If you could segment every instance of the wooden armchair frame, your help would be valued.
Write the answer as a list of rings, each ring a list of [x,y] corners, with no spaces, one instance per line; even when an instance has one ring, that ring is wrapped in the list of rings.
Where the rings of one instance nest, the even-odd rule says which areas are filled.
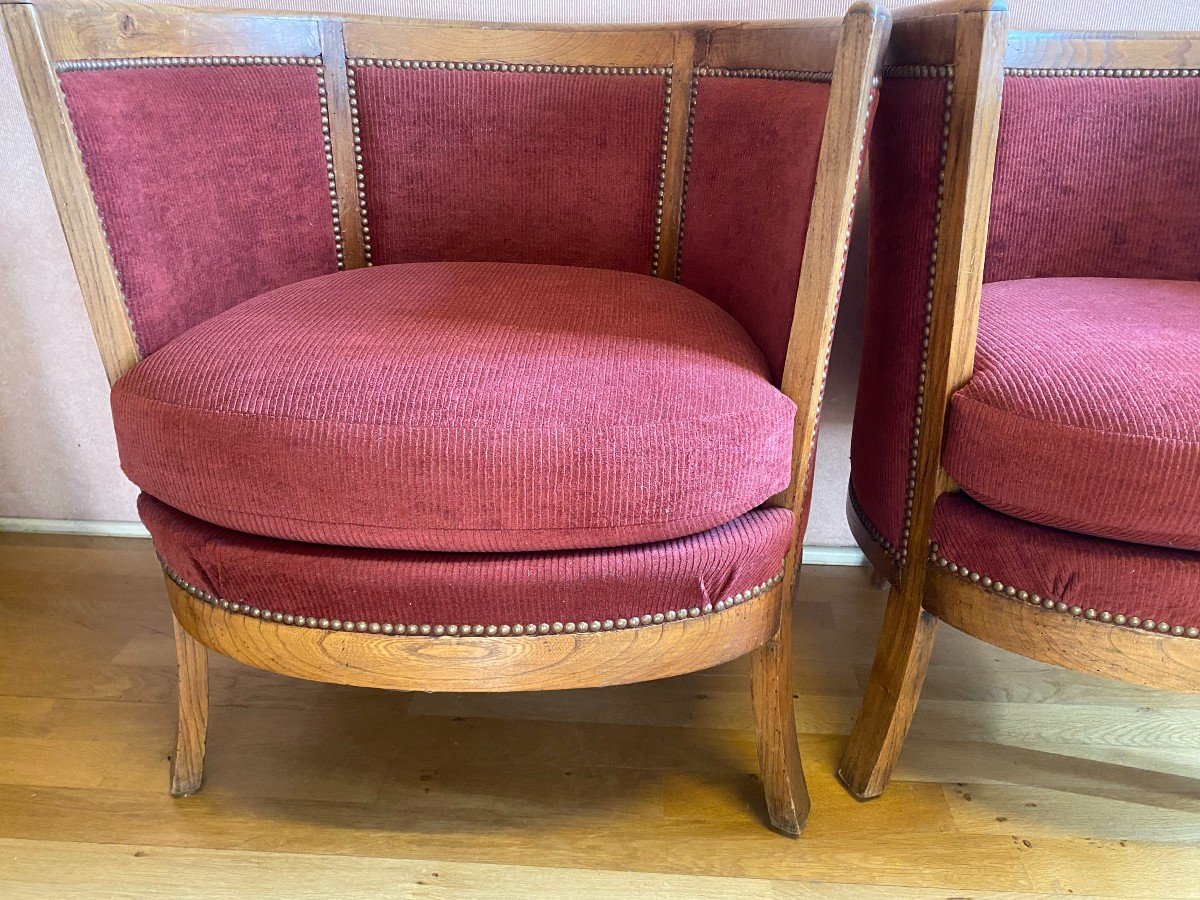
[[[875,569],[875,582],[891,585],[880,639],[862,707],[839,767],[839,776],[854,796],[864,800],[879,795],[887,784],[911,722],[928,665],[939,620],[988,643],[1025,656],[1080,671],[1158,688],[1200,692],[1200,641],[1179,635],[1140,631],[1109,624],[1059,602],[1041,606],[1011,599],[1025,592],[960,569],[931,549],[930,525],[938,496],[959,489],[941,464],[944,428],[950,397],[970,380],[973,367],[1004,72],[1103,76],[1119,69],[1150,75],[1200,68],[1200,43],[1195,35],[1164,33],[1009,33],[1005,4],[983,0],[952,0],[899,11],[885,66],[952,67],[954,88],[945,129],[944,192],[932,276],[923,390],[914,429],[911,508],[906,521],[905,547],[889,549],[864,521],[850,500],[846,514],[857,541]]]
[[[428,22],[345,15],[291,14],[96,3],[86,1],[4,2],[3,16],[18,75],[110,384],[135,365],[140,357],[55,71],[66,65],[118,65],[120,60],[225,56],[317,58],[322,71],[331,190],[340,219],[339,261],[345,269],[370,264],[356,167],[352,59],[406,59],[521,66],[668,67],[676,98],[687,98],[696,70],[718,68],[749,74],[763,69],[827,73],[831,91],[782,387],[797,405],[791,487],[769,502],[791,508],[802,522],[815,436],[869,115],[890,17],[874,6],[858,2],[843,20],[805,23],[719,23],[692,25],[597,27]],[[789,675],[791,600],[800,559],[800,533],[795,534],[782,576],[717,615],[622,630],[521,636],[471,636],[365,633],[294,627],[273,616],[232,615],[219,601],[167,578],[179,665],[179,729],[171,767],[171,793],[189,795],[201,786],[208,706],[206,647],[266,670],[314,680],[403,690],[492,691],[561,689],[615,684],[685,674],[753,652],[753,703],[770,820],[779,830],[795,836],[803,826],[809,806],[796,738]],[[677,101],[666,110],[657,275],[673,278],[680,231],[689,125],[689,103]]]

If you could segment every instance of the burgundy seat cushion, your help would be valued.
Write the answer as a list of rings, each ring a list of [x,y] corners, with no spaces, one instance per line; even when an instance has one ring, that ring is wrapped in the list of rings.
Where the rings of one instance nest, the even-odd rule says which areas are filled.
[[[970,383],[952,397],[944,464],[965,491],[989,507],[1026,520],[1091,535],[1161,546],[1200,550],[1200,282],[1085,278],[1050,278],[992,283],[984,285],[975,371]]]
[[[185,515],[143,494],[138,507],[161,559],[177,580],[220,599],[288,622],[328,628],[334,621],[383,627],[455,633],[467,628],[494,626],[502,634],[554,630],[555,622],[574,630],[608,629],[702,615],[749,598],[778,576],[792,536],[792,512],[781,508],[756,509],[718,528],[681,539],[634,547],[517,554],[460,554],[329,547],[254,536],[221,528]]]
[[[347,271],[300,282],[251,299],[196,326],[146,358],[114,386],[112,403],[122,466],[132,481],[163,502],[209,522],[254,534],[333,545],[443,551],[524,551],[627,545],[677,538],[723,524],[756,507],[788,484],[795,405],[769,383],[762,355],[731,317],[700,295],[664,280],[624,272],[527,264],[417,263]]]
[[[1018,602],[1036,602],[1068,614],[1179,636],[1200,638],[1200,553],[1145,546],[1074,534],[1026,522],[996,512],[961,494],[946,494],[939,498],[931,528],[938,556],[963,569],[962,575],[979,581]]]

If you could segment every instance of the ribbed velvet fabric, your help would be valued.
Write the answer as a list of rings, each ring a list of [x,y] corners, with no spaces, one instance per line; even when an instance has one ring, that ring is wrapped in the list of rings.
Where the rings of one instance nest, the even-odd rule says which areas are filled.
[[[1200,77],[1044,77],[1010,76],[1005,78],[985,270],[986,282],[1056,275],[1200,280]]]
[[[829,93],[829,83],[747,77],[702,76],[697,76],[680,256],[680,282],[719,304],[738,320],[765,354],[773,381],[780,382],[795,302]]]
[[[875,116],[870,157],[869,279],[860,374],[851,445],[853,489],[871,520],[893,547],[900,549],[903,541],[906,491],[917,396],[926,300],[935,236],[935,217],[946,88],[944,78],[885,78]]]
[[[1200,554],[1094,538],[1029,523],[995,512],[959,493],[939,497],[932,525],[932,535],[941,555],[957,564],[1021,590],[1087,609],[1153,620],[1187,628],[1200,626]]]
[[[186,329],[243,300],[288,283],[335,271],[337,262],[315,65],[176,66],[70,71],[59,75],[93,192],[106,231],[138,344],[146,355]]]
[[[286,614],[332,619],[410,625],[521,625],[612,620],[704,606],[764,583],[779,572],[792,535],[792,513],[782,508],[757,509],[715,529],[673,541],[612,549],[516,554],[429,553],[330,547],[258,537],[214,526],[181,513],[143,494],[138,507],[161,559],[184,580],[219,597]]]
[[[112,406],[122,467],[132,481],[167,504],[213,523],[251,533],[324,544],[440,551],[513,551],[625,545],[675,538],[722,524],[757,506],[788,484],[795,405],[768,382],[761,354],[736,322],[709,300],[661,278],[598,269],[485,263],[423,263],[359,269],[298,283],[248,301],[199,325],[141,362],[113,387]]]
[[[1143,281],[1130,279],[1056,278],[991,283],[984,286],[974,376],[952,399],[943,462],[964,490],[990,507],[1029,521],[1118,540],[1200,550],[1200,283],[1192,281]]]
[[[589,266],[651,274],[665,95],[665,77],[654,75],[561,74],[360,67],[355,72],[372,261],[378,263],[455,260],[536,263]]]

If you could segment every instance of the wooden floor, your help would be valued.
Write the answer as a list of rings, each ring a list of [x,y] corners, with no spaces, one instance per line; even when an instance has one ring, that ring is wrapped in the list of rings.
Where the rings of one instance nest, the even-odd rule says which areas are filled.
[[[207,780],[201,794],[181,801],[167,796],[167,756],[174,736],[173,649],[162,581],[147,541],[0,535],[0,897],[606,897],[996,897],[1069,893],[1077,896],[1200,897],[1200,697],[1151,692],[1031,663],[944,629],[897,779],[879,801],[857,804],[837,785],[832,772],[866,680],[884,599],[862,570],[810,567],[797,609],[795,703],[814,806],[807,832],[796,842],[767,831],[755,757],[746,662],[672,680],[596,691],[490,696],[396,694],[292,681],[214,657]]]

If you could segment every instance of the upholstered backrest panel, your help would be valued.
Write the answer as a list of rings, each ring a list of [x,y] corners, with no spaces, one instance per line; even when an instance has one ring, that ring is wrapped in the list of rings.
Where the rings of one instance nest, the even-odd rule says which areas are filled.
[[[369,234],[369,257],[372,264],[453,260],[544,263],[597,267],[652,274],[656,235],[655,213],[662,177],[662,153],[667,71],[563,67],[555,71],[524,71],[516,66],[490,69],[359,60],[351,62],[361,146],[363,199]]]
[[[1010,72],[1005,78],[985,273],[985,281],[1054,276],[1084,276],[1183,279],[1200,279],[1200,76],[1184,74],[1102,76],[1029,75]]]
[[[141,353],[148,354],[189,327],[241,301],[281,285],[337,270],[337,259],[319,90],[319,68],[311,61],[245,65],[226,57],[220,65],[202,57],[188,64],[66,65],[59,77]]]
[[[894,553],[902,551],[906,537],[910,500],[912,452],[922,401],[922,361],[933,263],[937,240],[938,195],[941,175],[948,77],[929,67],[921,77],[886,77],[875,116],[871,148],[868,294],[859,384],[851,446],[853,492],[864,513]]]
[[[795,73],[776,72],[765,75],[746,75],[715,70],[699,70],[694,88],[678,272],[679,281],[722,306],[740,322],[764,353],[776,382],[782,373],[801,266],[830,84]]]

